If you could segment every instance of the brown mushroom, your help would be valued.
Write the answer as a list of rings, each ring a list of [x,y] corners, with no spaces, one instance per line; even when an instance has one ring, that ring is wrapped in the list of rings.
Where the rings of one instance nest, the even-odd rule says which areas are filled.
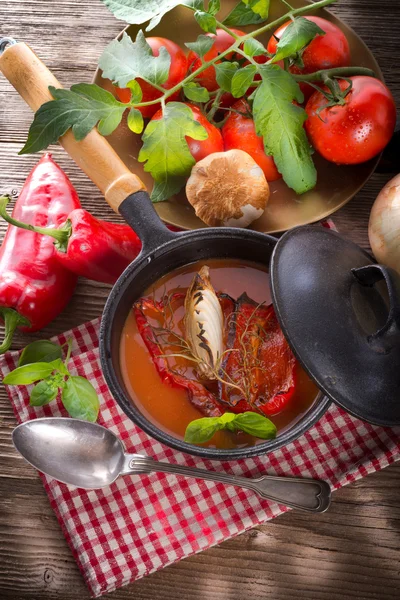
[[[186,193],[188,200],[195,210],[196,215],[208,225],[215,226],[246,227],[261,216],[265,209],[269,196],[269,186],[261,169],[249,154],[239,149],[234,149],[226,152],[218,152],[209,155],[195,164],[186,185]]]

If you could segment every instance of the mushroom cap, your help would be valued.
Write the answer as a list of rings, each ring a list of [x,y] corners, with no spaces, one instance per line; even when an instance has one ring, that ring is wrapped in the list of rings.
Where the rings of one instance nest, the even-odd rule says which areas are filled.
[[[265,210],[269,196],[269,186],[262,170],[250,155],[240,149],[235,149],[225,152],[218,152],[209,155],[194,165],[186,185],[186,193],[188,200],[195,210],[196,215],[208,225],[213,226],[247,227],[250,223],[259,218]]]

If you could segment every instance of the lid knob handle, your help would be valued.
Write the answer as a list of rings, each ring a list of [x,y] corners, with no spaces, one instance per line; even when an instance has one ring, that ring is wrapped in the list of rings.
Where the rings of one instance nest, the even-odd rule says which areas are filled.
[[[387,320],[383,327],[368,337],[368,341],[377,351],[386,353],[392,350],[394,346],[400,344],[400,279],[397,273],[392,269],[379,264],[373,264],[351,270],[353,274],[361,285],[371,287],[380,281],[384,280],[387,286],[389,298],[389,311]]]

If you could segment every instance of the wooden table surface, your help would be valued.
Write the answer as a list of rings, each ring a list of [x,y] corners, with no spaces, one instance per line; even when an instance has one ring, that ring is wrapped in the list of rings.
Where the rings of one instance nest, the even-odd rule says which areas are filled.
[[[183,600],[240,600],[244,598],[283,600],[342,600],[346,598],[388,600],[400,597],[400,466],[395,465],[335,493],[331,509],[325,514],[313,516],[292,512],[205,552],[167,568],[107,596],[114,599]],[[0,390],[0,597],[16,600],[87,599],[89,595],[47,499],[37,474],[16,454],[11,442],[11,433],[16,423],[3,386]],[[65,86],[82,81],[90,81],[98,58],[105,45],[123,27],[98,0],[0,0],[0,35],[13,36],[30,44]],[[354,28],[374,53],[399,106],[400,102],[400,74],[399,59],[400,3],[395,0],[342,0],[331,10]],[[26,137],[32,114],[7,82],[0,75],[0,191],[19,189],[38,156],[16,156]],[[64,313],[42,332],[42,337],[48,337],[100,315],[109,290],[108,286],[81,280],[71,303]],[[335,221],[343,235],[368,248],[366,231],[370,207],[379,190],[388,179],[388,175],[374,175],[357,197],[335,215]],[[72,179],[84,206],[100,217],[116,218],[94,187],[60,148],[54,146],[53,155]],[[19,348],[35,338],[17,335],[14,347]],[[5,228],[1,223],[1,236]]]

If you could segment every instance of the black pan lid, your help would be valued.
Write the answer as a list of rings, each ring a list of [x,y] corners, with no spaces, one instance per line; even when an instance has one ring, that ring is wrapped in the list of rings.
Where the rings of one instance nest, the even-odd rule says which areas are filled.
[[[373,424],[387,426],[400,425],[400,278],[393,270],[376,264],[372,257],[355,244],[343,238],[335,232],[317,226],[304,226],[288,231],[278,242],[273,253],[270,272],[273,303],[283,331],[293,351],[302,365],[323,392],[349,413]]]

